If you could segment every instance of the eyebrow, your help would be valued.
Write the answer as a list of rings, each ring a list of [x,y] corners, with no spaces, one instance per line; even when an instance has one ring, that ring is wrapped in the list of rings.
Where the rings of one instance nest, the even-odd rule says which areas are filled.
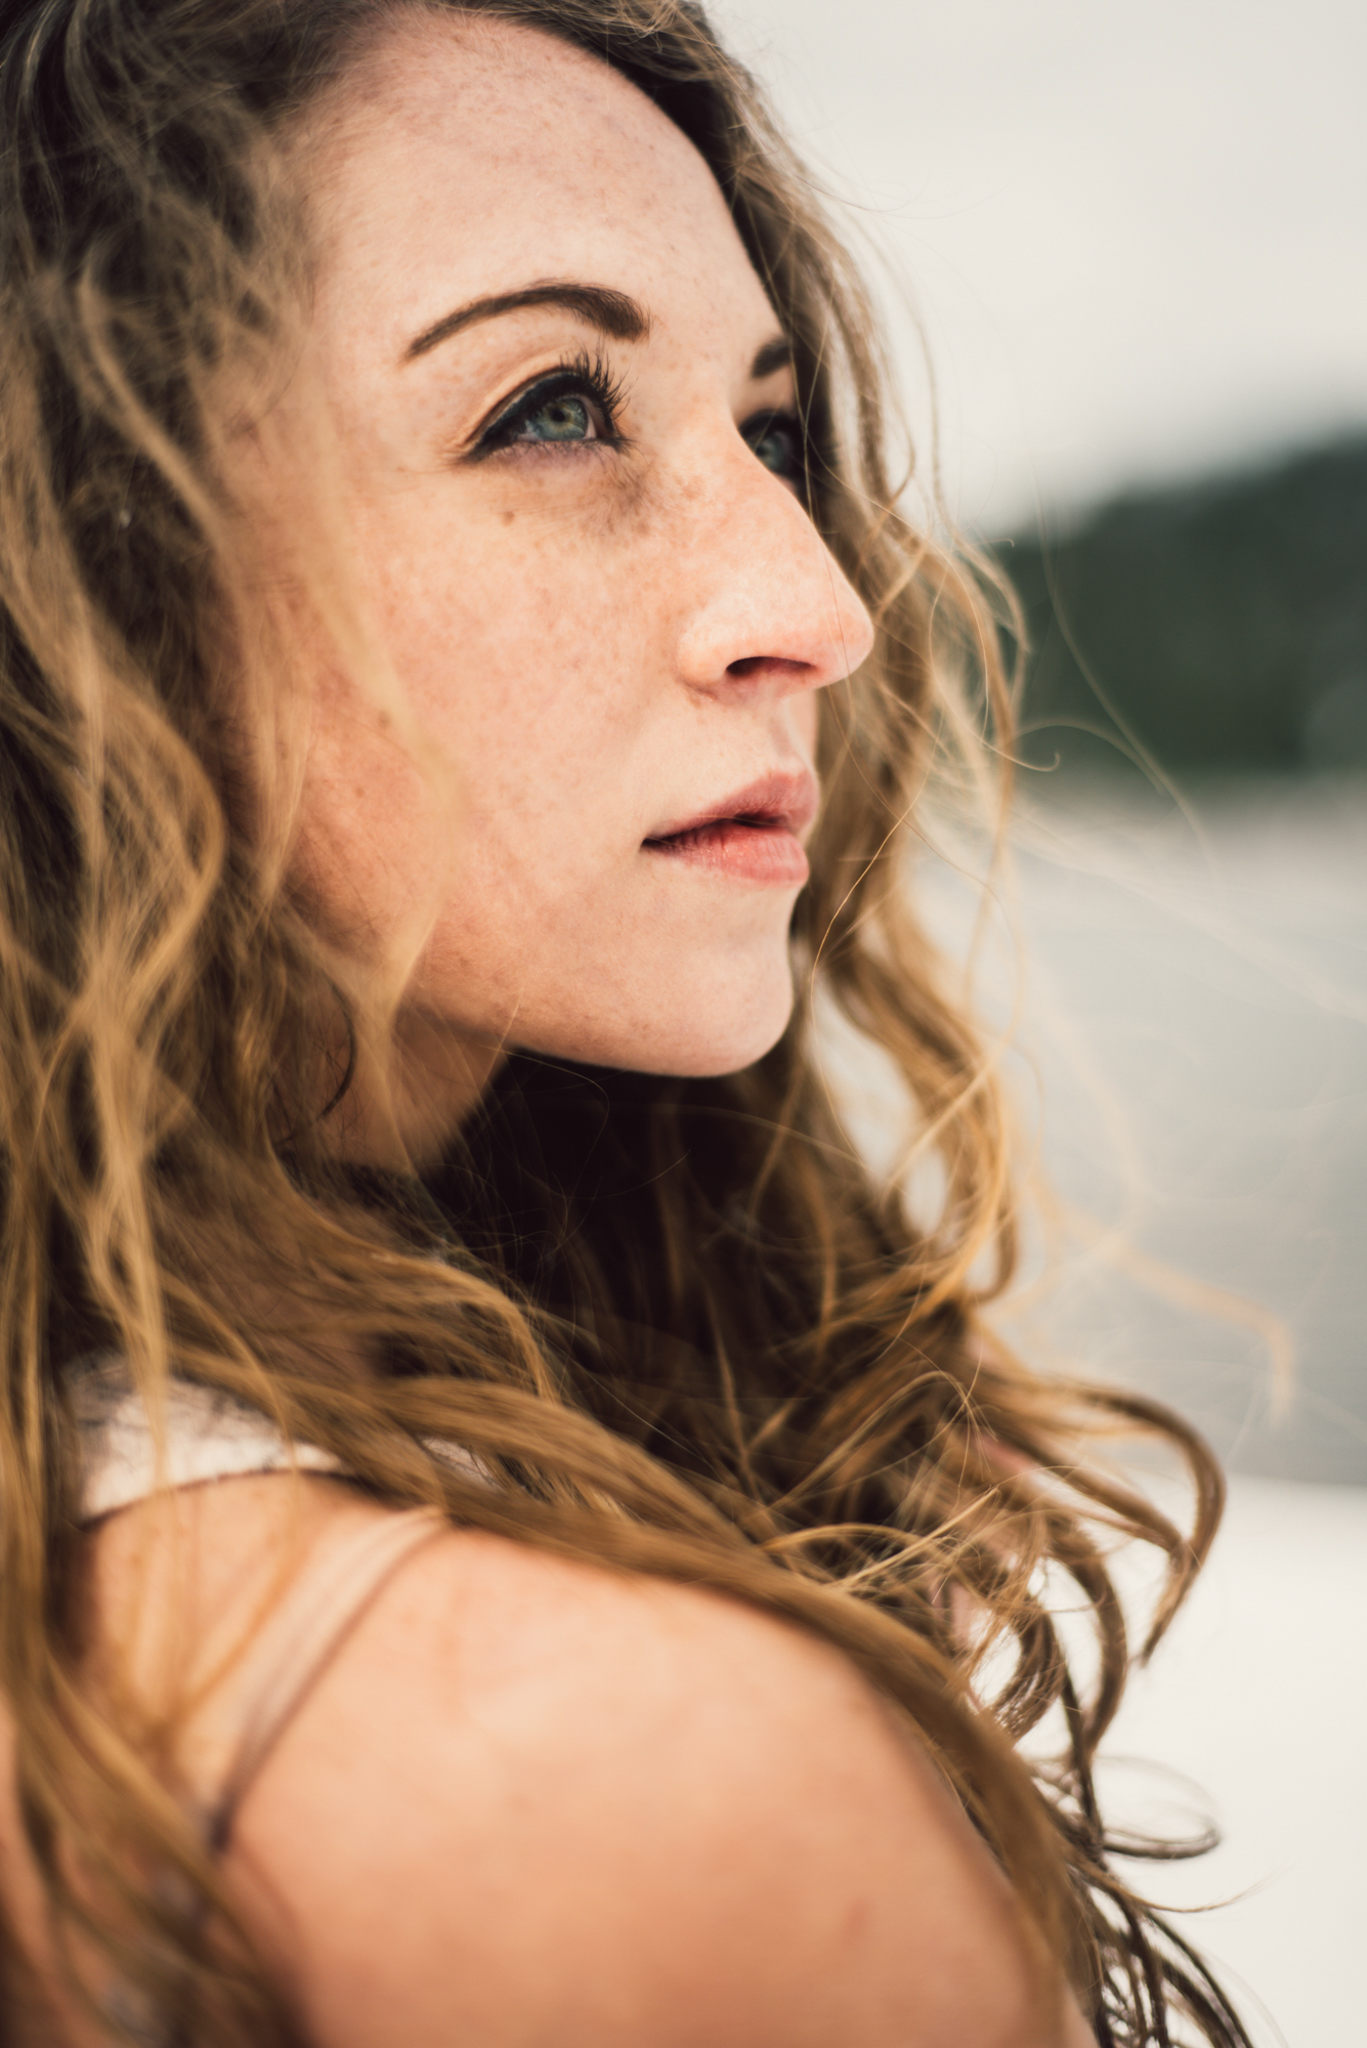
[[[547,305],[558,306],[614,339],[633,342],[647,339],[653,325],[647,310],[629,296],[606,287],[570,282],[549,282],[509,293],[482,298],[452,311],[418,334],[404,352],[405,364],[423,356],[469,326],[529,308]]]
[[[653,324],[646,309],[629,296],[606,287],[566,281],[541,284],[510,293],[487,296],[457,308],[418,334],[404,352],[403,363],[415,361],[469,326],[531,308],[550,304],[565,310],[614,339],[636,342],[647,339]],[[751,364],[750,380],[761,382],[792,364],[792,350],[787,338],[779,334],[760,348]]]
[[[793,358],[791,345],[786,337],[779,335],[763,345],[757,353],[751,365],[750,376],[752,381],[761,382],[780,371],[791,367]]]

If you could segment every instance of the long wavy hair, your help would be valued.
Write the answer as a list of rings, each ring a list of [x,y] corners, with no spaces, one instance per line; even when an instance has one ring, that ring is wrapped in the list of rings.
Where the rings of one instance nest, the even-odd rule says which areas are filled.
[[[971,557],[910,522],[892,456],[885,368],[864,288],[755,88],[687,0],[453,0],[457,11],[531,23],[619,67],[692,139],[714,172],[792,346],[811,453],[811,513],[877,623],[876,650],[857,676],[822,697],[823,812],[791,939],[799,1002],[780,1045],[744,1073],[714,1081],[643,1078],[513,1055],[438,1171],[418,1176],[345,1168],[334,1138],[358,1050],[382,1042],[394,1002],[355,977],[292,892],[289,854],[308,675],[271,614],[225,451],[243,416],[266,423],[307,331],[309,250],[287,145],[292,123],[394,10],[383,0],[5,0],[0,58],[0,1669],[24,1828],[66,1953],[197,2041],[297,2041],[297,2023],[252,1961],[219,1872],[146,1745],[80,1682],[78,1476],[67,1368],[90,1353],[118,1352],[154,1410],[172,1372],[237,1393],[332,1453],[383,1501],[440,1503],[459,1521],[570,1556],[712,1587],[836,1643],[904,1713],[1010,1877],[1041,1952],[1067,1974],[1104,2044],[1167,2043],[1174,2022],[1225,2048],[1245,2035],[1195,1957],[1114,1873],[1090,1771],[1134,1653],[1104,1556],[1123,1537],[1158,1546],[1168,1571],[1146,1652],[1183,1596],[1219,1519],[1219,1473],[1183,1423],[1144,1402],[1032,1374],[983,1323],[1014,1269],[1017,1188],[993,1045],[976,1030],[919,920],[910,887],[919,823],[937,790],[982,801],[999,825],[1011,761],[1010,600]],[[935,1202],[909,1206],[905,1172],[874,1180],[840,1123],[823,1071],[818,1021],[834,1013],[893,1064],[915,1117],[907,1160],[936,1163]],[[1144,1431],[1176,1450],[1194,1480],[1193,1530],[1183,1535],[1088,1447]],[[1052,1573],[1091,1620],[1097,1653],[1077,1677],[1040,1588]],[[347,632],[319,507],[305,564],[330,631]],[[504,1484],[478,1486],[425,1447],[435,1437],[467,1445]],[[1056,1729],[1051,1761],[1028,1768],[1016,1744],[1041,1722]],[[85,1991],[112,2038],[135,2038],[107,1995]],[[10,1929],[10,2003],[18,2014],[23,1960]],[[232,734],[257,733],[250,773]]]

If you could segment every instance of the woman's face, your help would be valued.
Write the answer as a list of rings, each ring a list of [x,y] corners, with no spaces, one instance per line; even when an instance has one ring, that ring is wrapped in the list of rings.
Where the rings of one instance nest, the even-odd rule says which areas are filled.
[[[377,952],[427,918],[405,1001],[426,1026],[618,1067],[698,1075],[737,1070],[770,1048],[793,1002],[787,936],[817,797],[813,771],[817,692],[861,663],[872,641],[869,619],[802,509],[791,375],[779,326],[709,171],[690,143],[631,84],[599,62],[529,29],[418,10],[388,30],[312,114],[300,145],[318,233],[316,351],[340,443],[343,508],[356,539],[360,596],[441,773],[424,774],[371,698],[334,672],[314,713],[304,796],[301,866],[331,926]]]

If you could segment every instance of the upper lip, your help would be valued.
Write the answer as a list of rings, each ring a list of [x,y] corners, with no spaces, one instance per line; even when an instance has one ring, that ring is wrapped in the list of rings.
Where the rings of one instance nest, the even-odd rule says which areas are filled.
[[[646,843],[672,838],[714,824],[729,821],[752,822],[782,826],[799,839],[813,823],[819,804],[819,788],[815,777],[809,770],[776,771],[757,779],[719,801],[693,813],[659,826],[647,835]]]

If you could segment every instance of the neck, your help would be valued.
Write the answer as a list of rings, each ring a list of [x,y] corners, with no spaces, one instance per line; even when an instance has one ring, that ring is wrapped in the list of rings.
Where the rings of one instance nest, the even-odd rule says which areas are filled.
[[[409,1011],[398,1018],[391,1042],[379,1058],[374,1047],[357,1047],[354,1074],[343,1100],[329,1118],[337,1156],[349,1163],[397,1173],[419,1173],[438,1161],[476,1105],[506,1056],[502,1045],[467,1034],[444,1020]]]

